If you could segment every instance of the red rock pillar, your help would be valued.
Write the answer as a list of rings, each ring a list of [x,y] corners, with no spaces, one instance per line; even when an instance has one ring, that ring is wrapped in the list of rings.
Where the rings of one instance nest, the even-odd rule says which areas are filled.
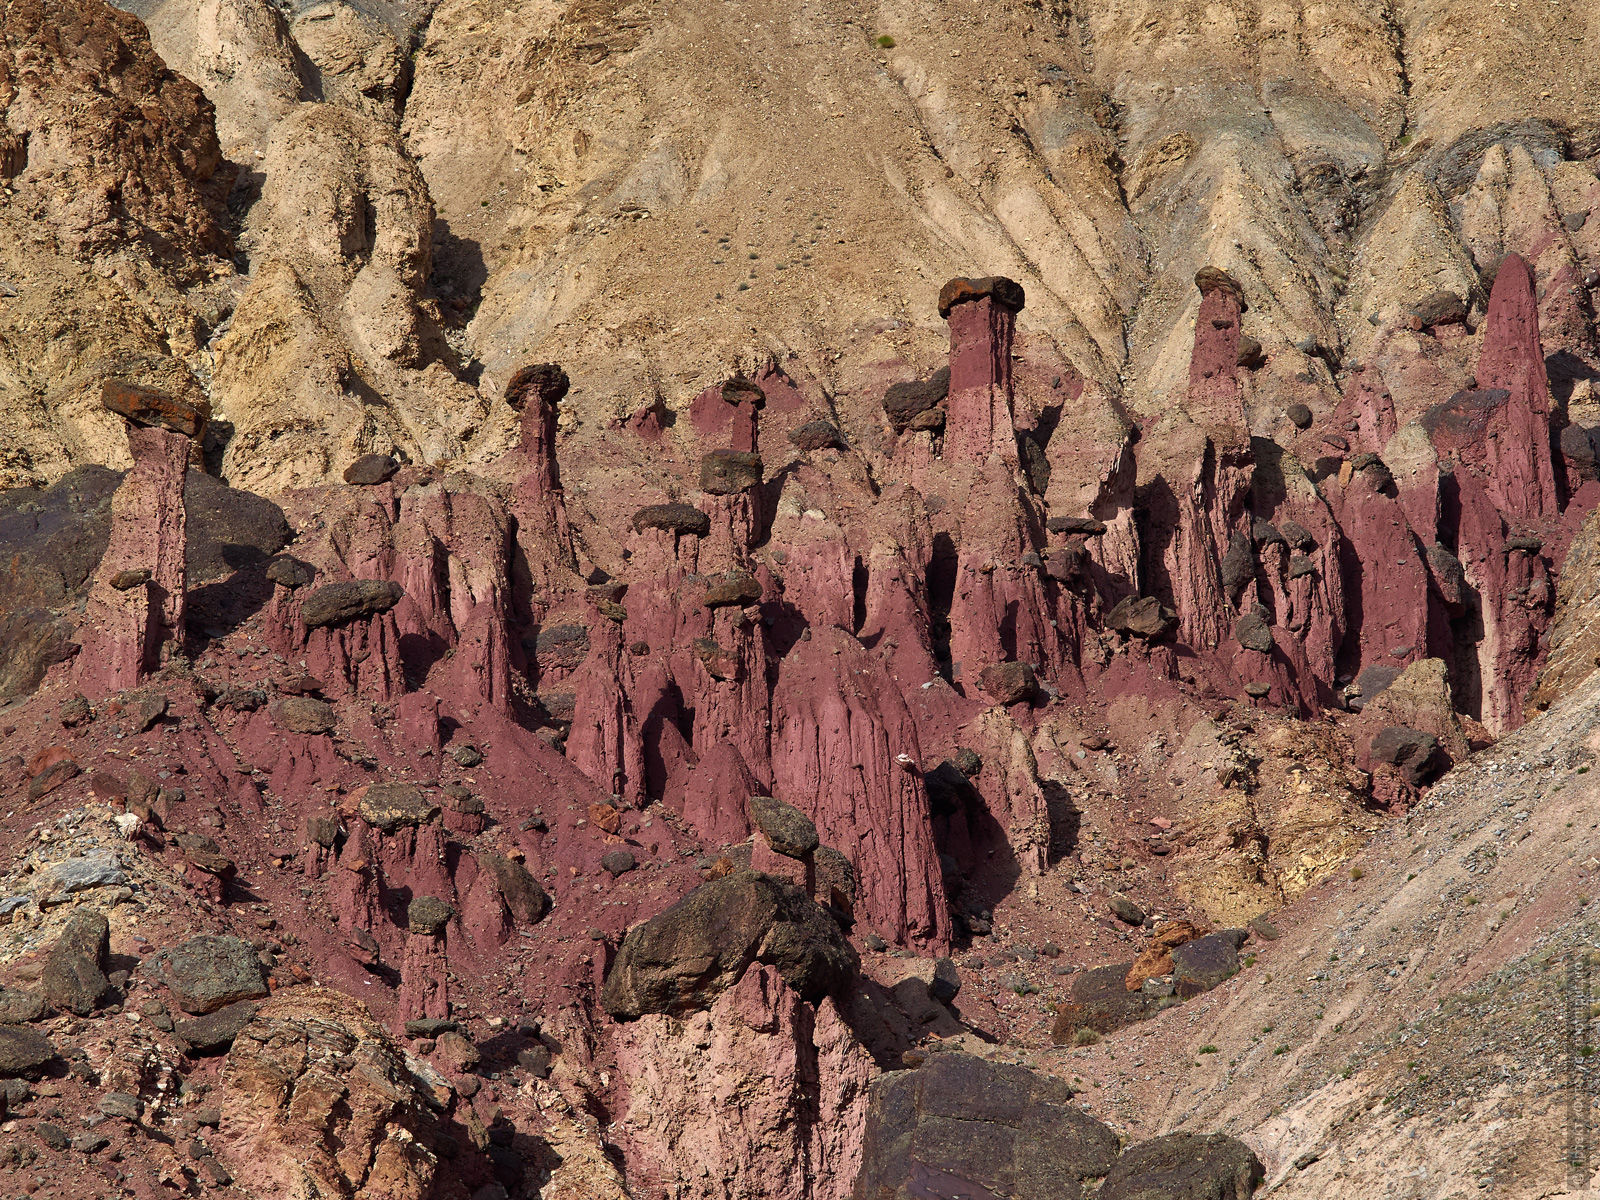
[[[106,408],[126,418],[133,466],[112,498],[110,538],[90,592],[84,625],[83,650],[79,660],[80,685],[90,698],[136,686],[185,644],[186,520],[184,485],[192,444],[207,420],[204,407],[148,389],[108,380],[101,396]]]
[[[455,911],[435,897],[424,895],[411,900],[408,911],[408,934],[402,964],[397,1016],[401,1022],[424,1019],[448,1019],[450,1009],[447,988],[446,928]]]
[[[1026,303],[1022,286],[1009,279],[997,276],[976,279],[960,278],[950,280],[939,293],[938,311],[950,324],[950,374],[943,458],[948,462],[986,463],[993,454],[1014,465],[1018,460],[1014,426],[1011,357],[1016,314]]]
[[[526,470],[513,487],[512,509],[520,525],[535,537],[549,539],[562,565],[571,568],[575,565],[570,528],[565,508],[556,452],[558,403],[569,391],[570,379],[558,364],[544,363],[521,367],[508,381],[505,394],[508,404],[520,414],[520,451]]]
[[[1203,296],[1196,322],[1188,391],[1190,411],[1197,419],[1225,420],[1230,423],[1245,424],[1240,398],[1237,361],[1241,333],[1240,319],[1245,307],[1241,287],[1230,275],[1218,268],[1207,266],[1196,273],[1195,284]]]
[[[1502,260],[1491,292],[1477,377],[1479,389],[1503,389],[1510,394],[1504,409],[1488,430],[1486,473],[1490,492],[1501,512],[1513,517],[1534,518],[1556,515],[1558,504],[1550,442],[1550,407],[1548,379],[1540,342],[1537,302],[1530,265],[1513,252]]]

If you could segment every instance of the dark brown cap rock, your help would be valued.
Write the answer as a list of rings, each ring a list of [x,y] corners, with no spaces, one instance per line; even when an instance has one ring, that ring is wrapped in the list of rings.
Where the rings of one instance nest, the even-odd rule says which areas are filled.
[[[953,278],[942,287],[938,299],[938,312],[941,317],[948,318],[950,311],[958,304],[990,298],[999,304],[1014,311],[1019,311],[1025,306],[1025,293],[1021,285],[1006,277],[998,276],[976,278],[960,277]]]
[[[101,396],[103,407],[138,425],[165,428],[192,438],[197,438],[210,417],[209,405],[199,398],[194,402],[176,397],[162,391],[118,379],[108,379],[103,382]]]

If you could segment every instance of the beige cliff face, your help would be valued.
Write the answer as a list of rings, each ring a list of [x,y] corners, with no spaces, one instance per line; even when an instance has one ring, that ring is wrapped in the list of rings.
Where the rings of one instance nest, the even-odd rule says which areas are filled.
[[[218,142],[201,149],[154,144],[136,172],[160,212],[152,224],[97,218],[92,186],[46,212],[60,179],[115,178],[89,127],[60,121],[32,139],[5,216],[19,221],[4,310],[17,360],[1,404],[12,480],[51,479],[78,462],[119,460],[114,437],[94,427],[75,386],[106,352],[147,351],[178,360],[209,387],[218,421],[211,455],[234,481],[273,491],[330,477],[363,451],[395,450],[420,461],[492,461],[508,444],[511,416],[497,394],[518,362],[563,361],[575,380],[563,425],[576,485],[616,457],[586,454],[611,421],[659,398],[672,408],[733,371],[776,358],[818,403],[826,396],[855,446],[881,444],[880,387],[938,365],[945,340],[932,302],[939,282],[969,269],[1010,274],[1029,292],[1017,339],[1023,359],[1094,381],[1077,421],[1111,459],[1122,435],[1108,402],[1149,420],[1179,404],[1198,299],[1188,281],[1206,263],[1230,270],[1247,296],[1244,333],[1266,352],[1243,397],[1253,434],[1288,437],[1285,405],[1330,409],[1343,385],[1333,367],[1387,361],[1411,348],[1389,331],[1423,295],[1442,289],[1481,304],[1479,271],[1516,247],[1535,261],[1552,325],[1600,227],[1566,220],[1593,203],[1598,91],[1580,47],[1600,18],[1576,2],[1511,8],[1452,1],[1334,6],[1140,4],[742,5],[569,3],[303,4],[282,8],[261,0],[135,0],[157,52],[213,103]],[[13,140],[61,97],[8,67]],[[83,311],[65,338],[32,312],[58,284]],[[1435,398],[1397,390],[1401,423]],[[218,254],[221,217],[240,245],[231,265]],[[34,9],[8,5],[14,27]]]

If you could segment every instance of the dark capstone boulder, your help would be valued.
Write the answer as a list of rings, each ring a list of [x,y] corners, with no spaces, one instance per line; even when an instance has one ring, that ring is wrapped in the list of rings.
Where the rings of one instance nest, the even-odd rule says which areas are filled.
[[[1471,596],[1462,564],[1447,548],[1437,542],[1428,547],[1426,558],[1431,580],[1445,607],[1453,615],[1465,614],[1470,604]]]
[[[1270,654],[1274,647],[1271,629],[1265,616],[1259,607],[1255,607],[1241,616],[1235,627],[1235,637],[1239,644],[1246,649],[1263,654]]]
[[[42,1034],[21,1026],[0,1026],[0,1078],[37,1078],[48,1064],[56,1058],[56,1050],[52,1042]]]
[[[1369,744],[1369,756],[1374,763],[1384,763],[1397,767],[1411,784],[1418,785],[1430,779],[1445,767],[1445,757],[1434,735],[1405,726],[1390,726],[1378,731]]]
[[[632,523],[636,533],[648,528],[660,529],[680,535],[707,536],[710,531],[710,520],[707,514],[694,506],[683,503],[666,503],[645,506],[635,512]]]
[[[570,390],[570,377],[558,363],[538,363],[524,366],[515,372],[506,384],[505,397],[509,406],[520,413],[525,408],[530,400],[537,399],[545,404],[557,404]]]
[[[996,304],[1018,312],[1025,307],[1025,291],[1020,284],[1005,276],[974,277],[954,277],[941,288],[937,303],[939,315],[946,319],[956,305],[990,298]]]
[[[166,986],[184,1012],[196,1015],[208,1014],[232,1003],[266,997],[268,990],[261,964],[254,949],[244,940],[227,936],[202,935],[162,952],[155,957],[155,977]]]
[[[961,982],[958,968],[952,959],[945,956],[936,961],[932,979],[928,989],[930,995],[940,1003],[947,1004],[954,1000],[961,990]]]
[[[72,913],[47,957],[41,981],[42,996],[53,1009],[87,1017],[108,998],[112,991],[105,969],[109,948],[109,925],[105,916],[89,908],[80,907]]]
[[[1200,267],[1194,278],[1195,287],[1204,295],[1216,291],[1225,291],[1231,294],[1238,300],[1241,310],[1246,307],[1241,286],[1233,276],[1223,269],[1212,265]]]
[[[273,720],[280,728],[290,732],[309,735],[329,732],[336,726],[336,711],[327,702],[304,696],[286,696],[274,701],[269,708]]]
[[[280,554],[270,560],[266,569],[266,576],[269,581],[291,589],[308,586],[314,581],[316,574],[315,568],[310,564],[292,556]]]
[[[576,668],[588,654],[590,643],[588,628],[580,623],[541,627],[534,640],[534,658],[541,668],[559,667],[567,669]]]
[[[1292,580],[1316,574],[1317,568],[1311,559],[1302,554],[1294,554],[1290,560],[1287,575]]]
[[[702,491],[716,495],[730,495],[744,491],[761,483],[763,472],[762,458],[755,453],[730,450],[714,450],[702,457],[700,473],[700,486]]]
[[[1230,600],[1236,603],[1247,585],[1253,580],[1256,569],[1255,553],[1250,538],[1236,529],[1230,536],[1229,547],[1220,564],[1219,571],[1223,587]]]
[[[1265,519],[1257,518],[1252,522],[1251,531],[1251,536],[1257,546],[1263,547],[1273,545],[1287,546],[1287,540],[1279,529],[1273,524]]]
[[[860,1172],[853,1195],[860,1200],[920,1200],[958,1196],[984,1200],[1072,1200],[1085,1195],[1085,1181],[1108,1174],[1117,1156],[1118,1139],[1111,1130],[1072,1102],[1073,1090],[1065,1081],[1015,1065],[996,1063],[959,1053],[938,1053],[918,1069],[884,1074],[871,1084]]]
[[[412,898],[407,909],[407,925],[410,932],[424,935],[437,936],[443,932],[455,912],[451,906],[437,897],[425,895]]]
[[[708,1007],[717,994],[736,983],[756,960],[776,967],[792,989],[812,1002],[837,989],[851,978],[856,967],[855,955],[831,916],[800,889],[787,882],[744,869],[702,885],[667,910],[627,932],[602,991],[602,1007],[615,1018],[632,1019],[649,1012],[679,1014]]]
[[[1058,1044],[1071,1044],[1079,1028],[1087,1028],[1099,1033],[1108,1033],[1146,1019],[1178,1001],[1173,997],[1161,997],[1126,989],[1125,980],[1133,963],[1129,961],[1095,968],[1077,974],[1070,987],[1068,999],[1058,1008],[1051,1039]]]
[[[747,813],[753,826],[763,834],[774,851],[781,855],[800,860],[810,855],[819,847],[820,841],[815,823],[797,808],[787,803],[768,796],[751,796],[747,802]]]
[[[741,607],[759,603],[763,590],[760,582],[746,572],[734,571],[709,586],[702,601],[706,608],[713,609],[724,607]]]
[[[119,379],[107,379],[102,382],[101,403],[106,409],[138,425],[164,428],[191,438],[198,437],[210,416],[209,407],[197,391],[192,399],[181,398],[160,390]]]
[[[1047,519],[1046,526],[1048,532],[1087,537],[1094,536],[1102,536],[1106,531],[1107,527],[1104,522],[1091,517],[1075,516],[1057,516]]]
[[[522,925],[531,926],[543,918],[550,906],[549,897],[522,862],[488,851],[480,851],[475,854],[481,867],[493,875],[502,902],[514,921]]]
[[[979,682],[984,691],[999,704],[1008,705],[1029,701],[1037,694],[1038,686],[1035,674],[1031,666],[1024,662],[1007,662],[988,665],[980,672]]]
[[[789,434],[789,441],[802,451],[816,451],[833,448],[845,448],[845,442],[843,436],[836,426],[825,420],[818,419],[804,423]]]
[[[188,1054],[201,1056],[212,1056],[224,1053],[229,1049],[238,1033],[253,1017],[258,1007],[256,1002],[247,1000],[227,1005],[211,1013],[190,1019],[179,1019],[173,1023],[174,1036]]]
[[[118,571],[108,581],[113,590],[128,591],[145,584],[149,583],[152,577],[152,572],[148,567]]]
[[[1106,622],[1114,631],[1148,640],[1156,640],[1171,632],[1177,625],[1176,616],[1154,597],[1124,597],[1106,615]]]
[[[885,413],[894,431],[899,434],[909,427],[930,428],[927,421],[918,422],[920,417],[935,410],[947,398],[949,383],[949,368],[941,367],[928,380],[897,383],[887,388],[882,402]]]
[[[346,482],[354,485],[369,486],[380,484],[392,478],[399,469],[399,463],[391,454],[371,453],[359,457],[346,468],[343,475]]]
[[[1245,938],[1244,930],[1231,929],[1209,934],[1185,943],[1172,950],[1174,987],[1178,996],[1187,999],[1212,989],[1237,973],[1239,969],[1239,949]]]
[[[421,826],[434,818],[440,811],[438,804],[431,800],[415,785],[407,783],[380,783],[367,786],[358,803],[358,813],[369,825],[385,834],[391,834],[406,826]]]
[[[1249,1200],[1264,1178],[1264,1167],[1248,1145],[1222,1134],[1175,1133],[1138,1143],[1126,1150],[1111,1168],[1098,1193],[1097,1200]]]
[[[405,594],[401,585],[389,580],[351,580],[320,586],[306,598],[301,610],[302,623],[306,629],[334,626],[358,619],[363,619],[391,610]]]
[[[1290,545],[1294,548],[1303,552],[1308,552],[1316,547],[1317,543],[1311,532],[1298,522],[1291,520],[1286,520],[1279,523],[1279,530]]]

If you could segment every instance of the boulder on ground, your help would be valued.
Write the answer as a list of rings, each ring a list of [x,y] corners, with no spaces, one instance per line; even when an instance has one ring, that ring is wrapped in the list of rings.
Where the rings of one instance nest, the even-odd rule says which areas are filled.
[[[56,1050],[51,1040],[36,1031],[20,1026],[0,1026],[0,1079],[37,1078],[48,1064],[56,1058]]]
[[[155,977],[168,988],[184,1012],[197,1015],[208,1014],[235,1002],[266,997],[268,990],[261,964],[254,949],[241,939],[227,936],[202,935],[159,953],[155,959]]]
[[[1117,1135],[1073,1102],[1073,1089],[1062,1079],[958,1053],[937,1053],[918,1069],[882,1074],[871,1087],[856,1196],[880,1200],[965,1196],[999,1200],[1041,1200],[1082,1196],[1085,1182],[1109,1173],[1119,1151]]]
[[[370,453],[359,457],[344,470],[343,477],[347,483],[360,486],[370,486],[380,484],[387,481],[395,475],[400,465],[395,458],[388,454]]]
[[[87,1017],[108,998],[112,990],[105,969],[109,948],[109,924],[105,916],[89,908],[80,907],[71,914],[47,957],[41,983],[44,1000],[54,1009]]]
[[[1138,1143],[1126,1150],[1112,1167],[1097,1194],[1097,1200],[1249,1200],[1265,1176],[1263,1165],[1246,1144],[1226,1135],[1177,1132]]]
[[[1239,949],[1246,937],[1245,930],[1229,929],[1206,935],[1184,943],[1172,951],[1173,977],[1179,998],[1190,998],[1212,989],[1239,971]]]
[[[231,1046],[238,1033],[253,1017],[260,1005],[254,1001],[240,1001],[223,1007],[211,1013],[189,1019],[179,1019],[173,1023],[174,1037],[188,1054],[201,1056],[213,1056],[226,1052]]]
[[[1073,979],[1067,1000],[1059,1007],[1052,1029],[1052,1040],[1057,1044],[1071,1044],[1080,1027],[1104,1034],[1144,1020],[1177,1001],[1174,997],[1153,996],[1140,991],[1129,991],[1124,983],[1134,963],[1124,962],[1098,967],[1082,972]]]
[[[1032,667],[1027,663],[1013,661],[993,664],[984,668],[980,674],[979,682],[985,692],[1001,705],[1009,705],[1030,700],[1036,695],[1038,687],[1037,679]]]

